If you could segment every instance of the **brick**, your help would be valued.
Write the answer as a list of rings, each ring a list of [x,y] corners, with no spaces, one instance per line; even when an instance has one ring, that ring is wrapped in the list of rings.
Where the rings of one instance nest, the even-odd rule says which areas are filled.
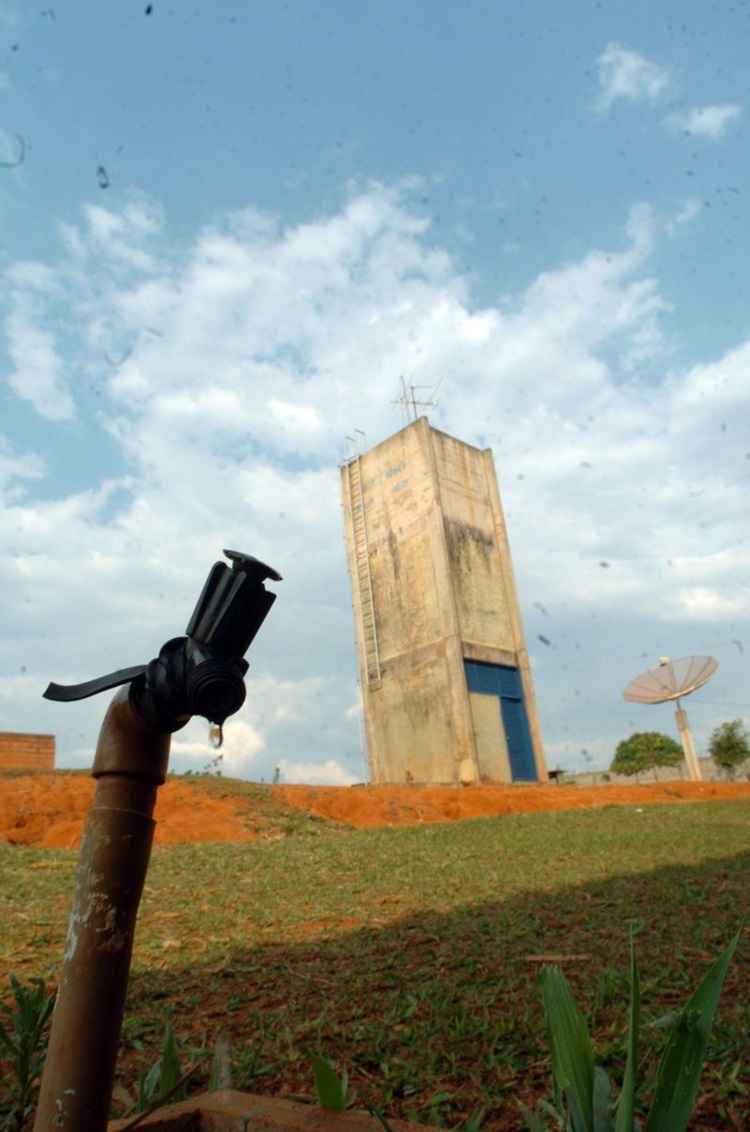
[[[0,732],[0,769],[31,769],[35,770],[54,769],[55,761],[55,736],[12,732]]]

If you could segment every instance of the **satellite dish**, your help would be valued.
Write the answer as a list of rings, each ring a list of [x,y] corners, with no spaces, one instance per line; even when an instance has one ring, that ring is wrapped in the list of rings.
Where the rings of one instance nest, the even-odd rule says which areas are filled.
[[[694,692],[708,681],[718,668],[718,662],[711,656],[690,656],[673,661],[668,657],[659,657],[659,667],[649,669],[632,680],[625,689],[623,695],[627,701],[651,704],[676,701],[676,718],[689,775],[694,781],[702,778],[686,713],[679,703],[680,698]]]
[[[630,682],[623,693],[625,700],[644,703],[659,703],[677,699],[696,690],[708,681],[718,668],[718,663],[713,657],[703,656],[689,656],[672,662],[668,657],[660,657],[658,667],[649,669]]]

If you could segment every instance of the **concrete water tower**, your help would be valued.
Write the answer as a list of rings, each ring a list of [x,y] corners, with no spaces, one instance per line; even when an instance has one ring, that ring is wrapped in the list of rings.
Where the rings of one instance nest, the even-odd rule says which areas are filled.
[[[431,427],[423,415],[375,447],[347,461],[341,469],[346,546],[351,581],[370,776],[372,783],[446,783],[546,781],[547,775],[535,698],[513,575],[510,551],[491,449],[481,450]]]

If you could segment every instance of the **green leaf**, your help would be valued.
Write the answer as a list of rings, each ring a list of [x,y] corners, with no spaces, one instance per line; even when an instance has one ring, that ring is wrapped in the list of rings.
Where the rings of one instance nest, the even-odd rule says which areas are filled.
[[[707,1044],[715,1012],[728,967],[742,933],[738,932],[724,952],[712,966],[691,998],[683,1009],[679,1020],[671,1032],[657,1071],[655,1094],[646,1125],[646,1132],[684,1132],[696,1098]]]
[[[425,1107],[435,1107],[440,1105],[451,1099],[454,1094],[449,1092],[439,1092],[425,1101]]]
[[[612,1117],[612,1100],[611,1087],[608,1075],[604,1069],[597,1066],[594,1073],[593,1106],[593,1122],[594,1132],[614,1132],[614,1123]]]
[[[532,1111],[529,1107],[519,1100],[518,1104],[526,1125],[527,1132],[548,1132],[547,1126],[536,1112]]]
[[[12,1054],[16,1054],[16,1046],[7,1032],[3,1024],[0,1021],[0,1043],[6,1047]]]
[[[389,1123],[383,1113],[375,1107],[368,1105],[366,1105],[367,1110],[374,1118],[378,1120],[385,1132],[393,1132],[392,1126]]]
[[[159,1096],[162,1097],[171,1092],[176,1086],[182,1075],[176,1041],[171,1022],[167,1021],[160,1065],[161,1069],[159,1085]],[[173,1093],[170,1099],[178,1100],[183,1098]]]
[[[537,1108],[538,1112],[545,1113],[551,1117],[555,1123],[555,1127],[565,1132],[569,1127],[569,1122],[566,1118],[564,1113],[557,1110],[554,1105],[549,1102],[545,1099],[538,1101]]]
[[[638,1043],[640,1020],[640,992],[639,975],[635,951],[634,936],[631,931],[630,942],[630,997],[629,1026],[627,1042],[627,1059],[622,1088],[618,1102],[615,1128],[615,1132],[633,1132],[636,1083],[635,1078],[637,1069]]]
[[[159,1087],[161,1072],[161,1063],[158,1059],[146,1073],[142,1074],[139,1080],[139,1088],[138,1107],[139,1111],[143,1111],[148,1105],[153,1098]]]
[[[41,1031],[49,1018],[54,1008],[56,1001],[56,991],[50,994],[43,1003],[39,1016],[39,1024],[38,1029]]]
[[[485,1111],[484,1107],[476,1110],[471,1114],[463,1128],[462,1132],[480,1132]]]
[[[347,1075],[345,1071],[340,1080],[335,1070],[329,1061],[320,1054],[308,1054],[314,1073],[316,1094],[321,1105],[334,1111],[344,1111],[347,1103]]]
[[[593,1132],[594,1058],[586,1023],[576,1005],[566,979],[559,968],[553,966],[545,968],[542,974],[543,1001],[550,1038],[553,1076],[557,1085],[565,1094],[575,1132]]]

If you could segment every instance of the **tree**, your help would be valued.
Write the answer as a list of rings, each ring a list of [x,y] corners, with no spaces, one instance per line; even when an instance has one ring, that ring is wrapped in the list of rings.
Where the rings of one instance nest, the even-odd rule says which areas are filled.
[[[724,769],[729,777],[733,777],[735,769],[750,757],[750,740],[741,720],[737,719],[730,722],[726,722],[720,725],[712,732],[709,744],[709,752],[716,764]]]
[[[628,739],[621,741],[618,745],[610,768],[610,772],[627,775],[634,775],[658,766],[678,766],[682,762],[683,754],[681,746],[669,736],[656,732],[641,732],[632,734]]]

